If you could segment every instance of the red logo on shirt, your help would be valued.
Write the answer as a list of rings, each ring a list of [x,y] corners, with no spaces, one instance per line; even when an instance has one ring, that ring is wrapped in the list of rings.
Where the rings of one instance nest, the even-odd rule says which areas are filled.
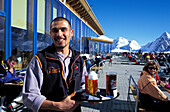
[[[75,64],[74,66],[77,71],[78,67],[77,64],[76,66]]]

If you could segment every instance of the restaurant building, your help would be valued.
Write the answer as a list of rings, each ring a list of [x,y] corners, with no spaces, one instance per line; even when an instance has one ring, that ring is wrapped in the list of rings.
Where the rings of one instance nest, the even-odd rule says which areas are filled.
[[[104,30],[102,28],[100,24],[86,0],[0,0],[0,59],[4,60],[8,59],[9,56],[14,55],[19,59],[18,69],[26,68],[29,62],[32,58],[34,54],[52,44],[52,40],[50,37],[50,23],[53,19],[53,18],[62,16],[66,18],[71,21],[72,26],[73,31],[74,29],[74,36],[71,38],[70,45],[73,49],[80,51],[82,53],[95,53],[106,52],[104,53],[110,52],[111,42],[106,41],[101,39],[95,39],[104,34]],[[99,48],[105,48],[105,51],[100,51]]]

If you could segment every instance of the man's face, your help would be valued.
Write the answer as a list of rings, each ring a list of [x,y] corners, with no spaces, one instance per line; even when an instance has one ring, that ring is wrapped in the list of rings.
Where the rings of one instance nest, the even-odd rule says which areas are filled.
[[[18,63],[14,61],[12,61],[14,60],[10,61],[8,60],[7,62],[9,67],[11,68],[15,68],[13,67]]]
[[[69,23],[65,20],[60,20],[62,21],[56,21],[52,22],[51,27],[51,32],[50,30],[51,37],[56,48],[66,48],[64,47],[69,46],[70,39],[73,35],[73,31],[70,27]]]

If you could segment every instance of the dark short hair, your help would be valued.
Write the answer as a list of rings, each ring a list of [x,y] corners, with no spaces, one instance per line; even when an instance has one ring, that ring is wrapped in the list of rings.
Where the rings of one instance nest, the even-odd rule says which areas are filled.
[[[55,18],[54,18],[50,24],[50,29],[51,31],[52,23],[55,21],[63,21],[64,20],[68,22],[71,30],[71,24],[69,20],[63,17],[57,17]]]
[[[7,59],[9,59],[9,62],[14,61],[18,63],[18,59],[14,56],[11,56]]]
[[[87,60],[87,57],[86,56],[82,56],[83,59],[86,60]]]

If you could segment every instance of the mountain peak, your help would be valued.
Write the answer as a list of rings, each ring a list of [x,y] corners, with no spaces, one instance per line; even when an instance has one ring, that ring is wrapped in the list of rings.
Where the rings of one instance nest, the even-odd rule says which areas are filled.
[[[130,41],[129,45],[132,49],[133,50],[138,50],[142,47],[135,41],[137,40],[131,40],[131,43]]]
[[[169,50],[170,43],[169,45],[170,41],[170,34],[168,32],[164,32],[161,36],[154,41],[145,45],[146,46],[142,46],[141,50],[149,52],[158,52],[167,50],[168,52],[170,49]]]
[[[170,34],[167,32],[165,32],[160,36],[164,38],[169,38],[170,40]]]
[[[129,44],[128,40],[122,37],[119,37],[116,39],[117,43],[117,47],[121,47]]]
[[[130,41],[125,38],[121,37],[116,38],[113,42],[113,49],[118,49],[131,51],[129,50],[139,50],[141,48],[139,44],[134,40]]]

